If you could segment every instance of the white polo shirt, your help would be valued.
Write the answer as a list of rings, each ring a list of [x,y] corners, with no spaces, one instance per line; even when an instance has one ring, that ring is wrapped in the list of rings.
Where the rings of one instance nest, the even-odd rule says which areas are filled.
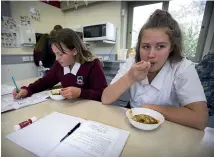
[[[205,94],[197,73],[195,69],[195,64],[190,61],[184,58],[183,60],[175,64],[171,64],[168,60],[150,84],[149,83],[147,78],[139,82],[137,82],[130,87],[130,93],[131,97],[130,102],[131,107],[139,107],[143,104],[151,104],[169,106],[175,106],[177,107],[199,101],[206,101]],[[126,63],[123,64],[115,77],[112,81],[111,84],[115,83],[118,80],[127,72],[130,70],[131,66],[135,63],[135,59],[133,57],[126,60]]]

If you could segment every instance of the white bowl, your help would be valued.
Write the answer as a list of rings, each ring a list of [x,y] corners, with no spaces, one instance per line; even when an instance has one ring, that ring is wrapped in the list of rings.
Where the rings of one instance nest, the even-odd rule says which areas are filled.
[[[62,89],[55,89],[50,91],[49,96],[54,100],[58,100],[56,101],[63,100],[66,98],[61,95],[53,95],[51,92],[52,91],[60,91]]]
[[[136,112],[139,114],[143,114],[151,116],[159,121],[158,124],[145,124],[132,120],[130,116],[130,113],[129,113],[131,109],[128,110],[127,109],[126,115],[128,118],[130,123],[135,127],[142,130],[153,130],[159,127],[164,121],[165,120],[164,116],[160,113],[151,109],[143,108],[132,108],[132,110],[138,111]]]

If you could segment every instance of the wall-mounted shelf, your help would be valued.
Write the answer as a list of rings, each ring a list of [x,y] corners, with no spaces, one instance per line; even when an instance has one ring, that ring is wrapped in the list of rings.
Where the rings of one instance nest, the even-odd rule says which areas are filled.
[[[103,43],[114,44],[115,44],[115,41],[105,40],[103,40]]]
[[[115,41],[105,40],[95,40],[93,41],[82,41],[85,43],[101,43],[112,44],[116,44],[116,42]]]

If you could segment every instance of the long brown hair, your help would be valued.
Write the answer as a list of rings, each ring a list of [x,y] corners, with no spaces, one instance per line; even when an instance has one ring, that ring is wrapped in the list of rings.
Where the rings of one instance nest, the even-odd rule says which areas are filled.
[[[66,46],[68,49],[72,50],[74,48],[76,49],[77,53],[75,56],[75,61],[79,62],[80,64],[84,64],[85,62],[89,62],[95,60],[93,59],[97,59],[91,52],[86,49],[83,43],[80,38],[73,30],[68,28],[65,28],[58,31],[57,32],[56,36],[51,37],[51,43],[56,45],[55,46],[63,53],[65,53],[62,47],[62,44]]]
[[[171,51],[168,58],[170,62],[177,62],[181,61],[183,57],[182,54],[183,45],[182,34],[179,25],[176,20],[172,18],[172,17],[168,12],[163,10],[158,9],[154,11],[154,12],[149,18],[146,23],[145,23],[141,29],[139,34],[138,39],[136,46],[136,52],[135,61],[138,62],[141,60],[140,55],[140,46],[141,40],[144,30],[152,28],[157,29],[161,28],[166,29],[166,32],[170,39],[171,43]]]
[[[52,30],[50,33],[50,38],[56,36],[57,32],[56,30]]]
[[[43,52],[45,48],[46,44],[46,43],[49,39],[49,35],[47,34],[43,34],[40,38],[38,42],[35,47],[34,51],[37,52]]]

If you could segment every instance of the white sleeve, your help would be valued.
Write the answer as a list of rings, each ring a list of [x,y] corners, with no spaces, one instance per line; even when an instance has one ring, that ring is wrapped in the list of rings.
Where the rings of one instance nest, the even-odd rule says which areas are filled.
[[[111,82],[110,84],[112,84],[119,80],[125,73],[129,71],[131,67],[134,63],[135,62],[134,57],[131,57],[127,59],[125,63],[121,66],[118,72]]]
[[[196,70],[194,64],[191,64],[181,73],[176,77],[174,82],[175,88],[176,93],[178,98],[181,105],[184,106],[191,103],[201,101],[206,101],[206,99],[203,88]]]

